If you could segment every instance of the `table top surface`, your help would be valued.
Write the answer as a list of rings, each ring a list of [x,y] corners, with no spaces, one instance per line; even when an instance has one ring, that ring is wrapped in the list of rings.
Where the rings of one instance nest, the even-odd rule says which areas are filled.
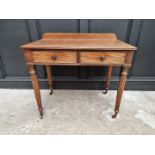
[[[74,50],[72,49],[87,50],[130,50],[135,51],[136,49],[136,47],[119,40],[116,38],[103,38],[97,37],[103,35],[97,34],[92,35],[86,34],[78,34],[78,38],[77,35],[72,35],[72,37],[67,37],[61,33],[61,36],[59,32],[58,34],[55,33],[47,33],[52,35],[49,37],[46,36],[46,33],[44,37],[43,35],[43,39],[38,40],[28,44],[21,46],[21,48],[26,49],[67,49]],[[53,34],[54,34],[54,37],[53,38]],[[55,36],[59,36],[57,37],[55,37]],[[85,37],[86,36],[88,37]],[[89,37],[90,36],[90,39]]]

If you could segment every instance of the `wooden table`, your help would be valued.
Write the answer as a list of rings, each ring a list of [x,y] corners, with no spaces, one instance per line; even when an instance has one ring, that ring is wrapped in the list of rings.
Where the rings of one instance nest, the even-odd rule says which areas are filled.
[[[43,111],[41,99],[39,85],[35,65],[45,65],[46,67],[47,74],[49,86],[51,90],[51,95],[53,90],[52,86],[53,82],[52,77],[51,66],[55,65],[74,66],[108,66],[108,69],[106,77],[106,88],[105,93],[107,93],[109,88],[110,79],[112,72],[112,66],[121,66],[121,70],[120,74],[119,79],[117,94],[115,106],[114,113],[111,118],[115,118],[118,114],[122,96],[126,81],[128,70],[131,66],[134,53],[136,51],[136,47],[133,46],[119,40],[118,40],[116,35],[112,33],[89,33],[91,34],[85,33],[45,33],[42,39],[26,45],[20,47],[23,49],[26,62],[29,68],[29,72],[31,76],[32,80],[32,84],[34,91],[37,103],[41,118],[43,117]]]

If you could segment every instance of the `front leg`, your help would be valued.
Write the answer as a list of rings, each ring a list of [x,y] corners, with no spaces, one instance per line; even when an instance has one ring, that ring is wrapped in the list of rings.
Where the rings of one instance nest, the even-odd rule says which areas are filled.
[[[116,100],[114,112],[115,112],[113,116],[112,114],[112,118],[116,118],[119,111],[120,106],[123,93],[125,86],[128,73],[129,66],[123,66],[121,69],[119,80],[119,82],[118,87]]]
[[[41,100],[40,90],[37,76],[35,67],[33,66],[35,65],[28,65],[29,69],[29,72],[31,76],[33,89],[34,89],[35,97],[37,102],[39,113],[40,111],[40,117],[42,120],[43,116],[43,110]]]

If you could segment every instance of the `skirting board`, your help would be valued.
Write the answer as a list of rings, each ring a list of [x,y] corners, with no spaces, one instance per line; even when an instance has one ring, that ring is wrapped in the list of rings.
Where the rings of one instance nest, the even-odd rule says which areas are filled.
[[[61,78],[57,77],[58,78],[54,78],[54,89],[75,89],[96,90],[100,90],[104,89],[105,84],[105,80],[101,78],[81,79],[73,78],[69,78],[65,77]],[[128,79],[127,80],[125,89],[128,90],[155,90],[155,78],[153,77],[131,77]],[[4,88],[25,89],[31,89],[32,87],[30,78],[8,77],[10,78],[0,79],[0,88]],[[112,78],[111,81],[110,85],[110,89],[115,90],[117,89],[118,79],[119,78]],[[39,79],[40,88],[43,89],[48,89],[48,83],[46,79]]]

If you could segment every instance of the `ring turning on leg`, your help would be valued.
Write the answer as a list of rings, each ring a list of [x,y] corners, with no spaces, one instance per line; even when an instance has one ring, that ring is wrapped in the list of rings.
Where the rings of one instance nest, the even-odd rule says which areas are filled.
[[[115,108],[114,112],[115,112],[113,116],[112,114],[112,118],[116,118],[119,111],[120,106],[123,93],[125,85],[128,72],[129,66],[122,66],[119,79],[118,87],[117,91],[117,95],[116,99]]]
[[[37,76],[35,67],[33,66],[35,65],[29,65],[29,72],[31,76],[32,82],[32,84],[34,92],[38,107],[39,113],[40,111],[40,116],[44,117],[43,116],[43,110],[41,100],[40,90]]]

